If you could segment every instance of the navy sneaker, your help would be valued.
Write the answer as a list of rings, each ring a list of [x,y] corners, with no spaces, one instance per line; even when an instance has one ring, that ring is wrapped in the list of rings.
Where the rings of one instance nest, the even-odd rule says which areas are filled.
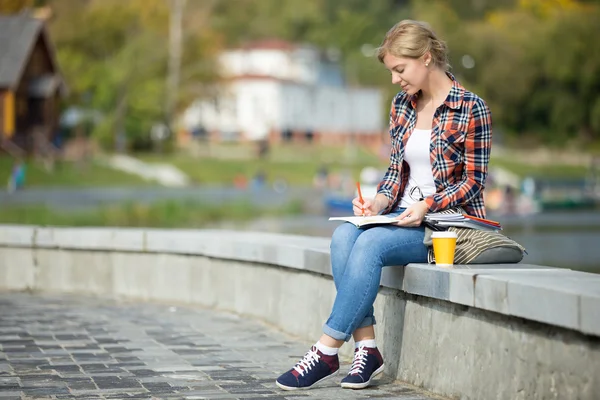
[[[290,370],[279,377],[276,381],[277,386],[284,390],[294,390],[307,389],[320,382],[336,375],[339,371],[339,362],[338,355],[331,356],[323,354],[314,346],[313,346],[300,361]]]
[[[362,347],[355,349],[353,362],[348,375],[342,379],[341,384],[342,388],[361,389],[370,385],[372,379],[384,371],[384,364],[382,356],[377,348]]]

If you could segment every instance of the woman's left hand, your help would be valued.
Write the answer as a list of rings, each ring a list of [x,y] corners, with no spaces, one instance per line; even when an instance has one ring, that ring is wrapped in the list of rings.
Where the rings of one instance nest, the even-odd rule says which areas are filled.
[[[416,227],[420,226],[423,220],[429,209],[425,201],[420,201],[410,206],[401,214],[396,218],[399,221],[394,224],[398,226],[411,227]]]

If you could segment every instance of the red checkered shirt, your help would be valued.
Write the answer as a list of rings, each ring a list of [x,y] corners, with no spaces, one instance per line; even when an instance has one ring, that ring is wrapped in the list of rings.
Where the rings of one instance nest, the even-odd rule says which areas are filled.
[[[492,128],[491,114],[485,102],[476,95],[468,91],[450,74],[453,81],[452,89],[443,104],[435,111],[433,120],[430,147],[430,160],[436,189],[436,193],[424,199],[429,208],[429,212],[437,212],[460,205],[470,215],[485,218],[485,210],[483,194],[491,148]],[[397,94],[392,102],[390,117],[390,126],[391,146],[390,165],[377,190],[390,200],[389,205],[382,213],[388,213],[395,209],[402,196],[410,175],[410,167],[404,160],[404,153],[407,142],[415,127],[417,117],[416,113],[417,99],[415,95],[409,96],[404,91]]]

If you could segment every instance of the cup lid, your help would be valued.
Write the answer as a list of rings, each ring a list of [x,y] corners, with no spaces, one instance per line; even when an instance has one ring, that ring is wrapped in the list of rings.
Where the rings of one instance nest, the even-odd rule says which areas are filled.
[[[448,231],[435,231],[433,232],[432,233],[432,238],[457,238],[457,236],[456,232]]]

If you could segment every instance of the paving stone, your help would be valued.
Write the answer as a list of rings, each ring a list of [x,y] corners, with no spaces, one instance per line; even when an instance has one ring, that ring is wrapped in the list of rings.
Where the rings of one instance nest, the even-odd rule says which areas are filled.
[[[233,315],[202,309],[177,307],[177,312],[169,312],[169,306],[139,303],[119,303],[112,300],[69,296],[33,295],[22,293],[0,293],[0,400],[28,398],[81,399],[266,399],[277,400],[303,398],[323,399],[374,399],[431,400],[426,395],[408,387],[381,378],[373,388],[360,391],[343,390],[338,386],[342,376],[308,391],[296,392],[282,392],[274,383],[278,374],[290,368],[306,351],[307,346],[256,322]]]
[[[21,389],[21,385],[18,383],[0,383],[0,391],[19,390]]]
[[[0,399],[5,400],[21,400],[21,391],[7,391],[9,390],[8,388],[5,392],[3,388],[1,391],[0,389]]]
[[[67,395],[71,393],[67,387],[24,387],[20,390],[27,396],[42,396],[46,398],[51,395],[58,395],[62,394]]]

